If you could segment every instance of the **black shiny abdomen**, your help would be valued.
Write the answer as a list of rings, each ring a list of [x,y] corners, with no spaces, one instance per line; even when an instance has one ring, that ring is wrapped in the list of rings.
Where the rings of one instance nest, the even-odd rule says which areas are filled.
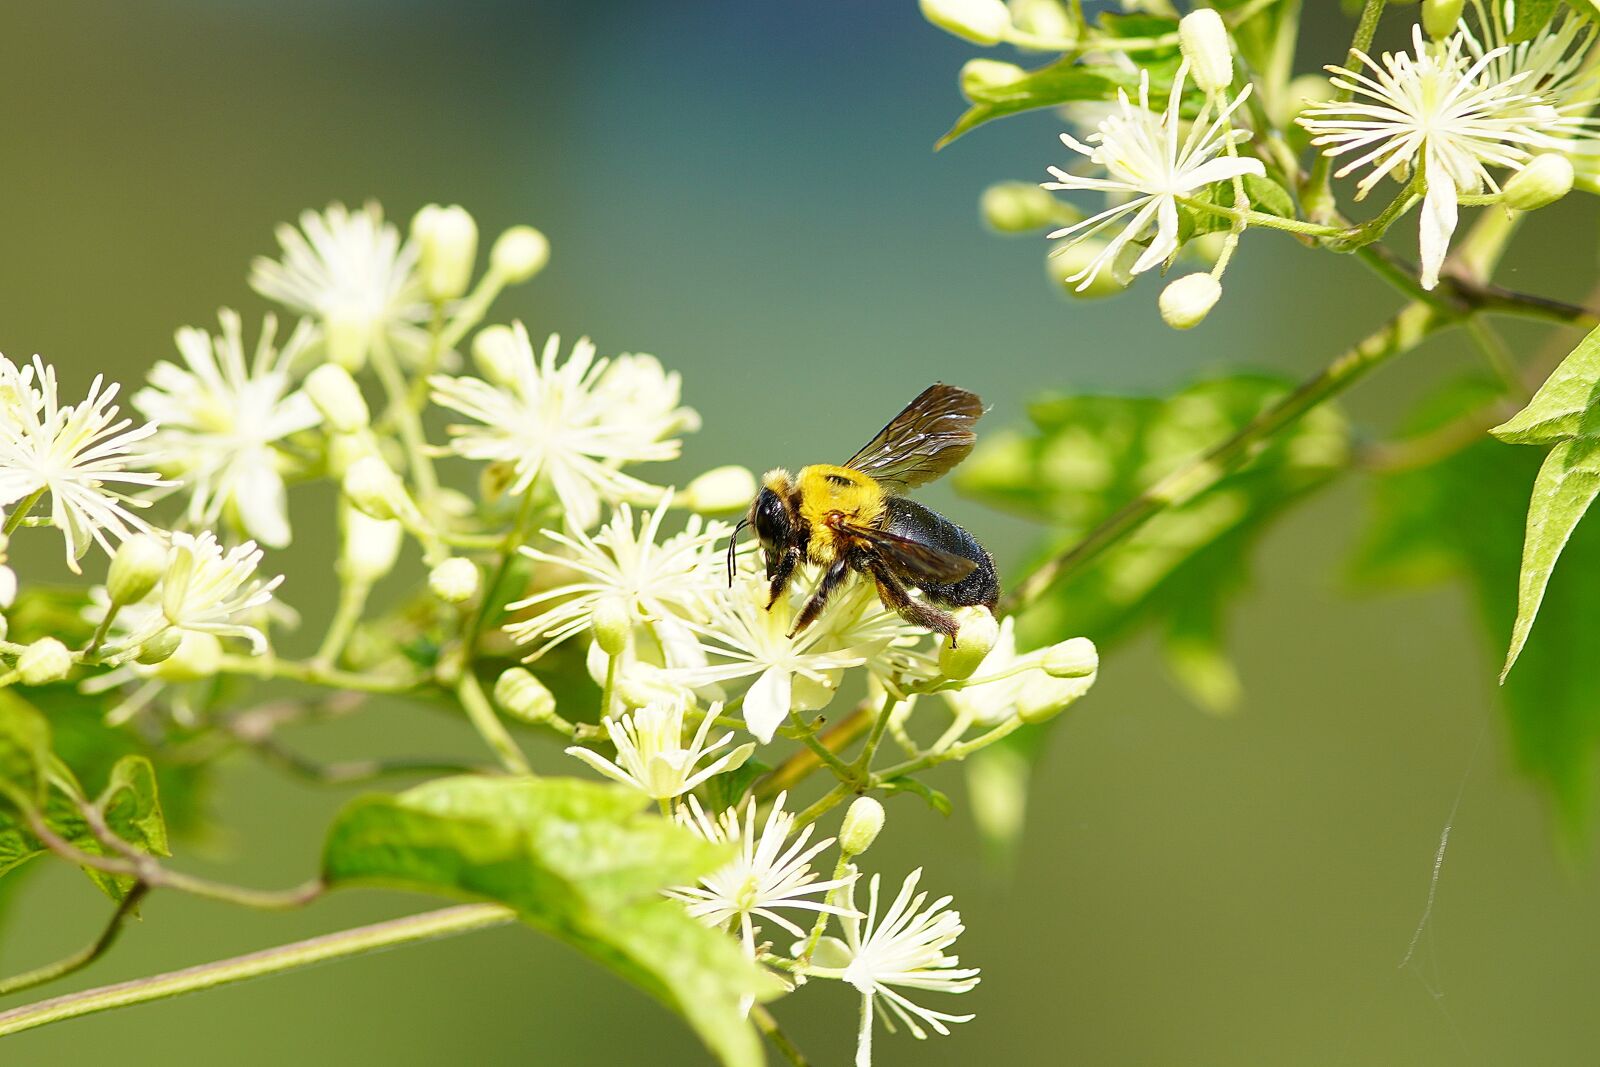
[[[946,607],[985,606],[993,610],[998,600],[999,584],[993,561],[988,552],[966,530],[935,512],[911,500],[893,496],[886,501],[886,532],[974,561],[976,567],[968,576],[954,583],[919,587],[930,602]]]

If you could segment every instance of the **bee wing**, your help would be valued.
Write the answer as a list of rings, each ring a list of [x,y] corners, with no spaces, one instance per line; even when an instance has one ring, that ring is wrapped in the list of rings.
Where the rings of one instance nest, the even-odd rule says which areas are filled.
[[[936,382],[916,397],[869,442],[843,465],[874,478],[892,495],[934,480],[953,468],[971,452],[976,439],[973,426],[984,410],[978,395],[951,385]]]
[[[878,529],[848,524],[840,527],[841,532],[869,546],[875,556],[889,567],[897,576],[918,587],[948,584],[965,578],[976,569],[977,564],[972,560]]]

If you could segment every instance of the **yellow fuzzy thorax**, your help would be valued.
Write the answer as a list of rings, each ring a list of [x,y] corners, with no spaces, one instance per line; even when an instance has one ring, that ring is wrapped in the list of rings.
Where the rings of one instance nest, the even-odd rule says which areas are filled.
[[[884,493],[876,481],[857,471],[833,465],[812,465],[801,469],[796,480],[801,523],[810,531],[809,554],[812,562],[825,565],[834,561],[836,554],[831,519],[836,515],[842,522],[858,526],[876,526],[884,510]]]

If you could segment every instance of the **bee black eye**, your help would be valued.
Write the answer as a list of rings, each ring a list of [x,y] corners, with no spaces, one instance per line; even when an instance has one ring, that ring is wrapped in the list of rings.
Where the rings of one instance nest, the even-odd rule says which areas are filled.
[[[788,535],[790,526],[787,512],[778,496],[770,489],[763,488],[753,508],[752,523],[762,547],[771,547],[785,541]]]

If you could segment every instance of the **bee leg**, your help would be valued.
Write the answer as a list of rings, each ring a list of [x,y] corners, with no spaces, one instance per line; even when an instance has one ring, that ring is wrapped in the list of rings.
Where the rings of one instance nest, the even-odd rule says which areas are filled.
[[[828,599],[849,574],[849,568],[846,562],[842,559],[835,562],[824,574],[812,595],[805,604],[792,629],[787,636],[792,639],[811,624],[822,612]]]
[[[800,552],[796,549],[787,549],[769,570],[769,576],[771,580],[769,600],[765,610],[770,611],[780,597],[787,589],[800,559]]]
[[[870,568],[881,601],[911,623],[951,638],[953,648],[958,628],[955,618],[950,614],[926,602],[912,597],[904,584],[881,564],[873,563]]]

